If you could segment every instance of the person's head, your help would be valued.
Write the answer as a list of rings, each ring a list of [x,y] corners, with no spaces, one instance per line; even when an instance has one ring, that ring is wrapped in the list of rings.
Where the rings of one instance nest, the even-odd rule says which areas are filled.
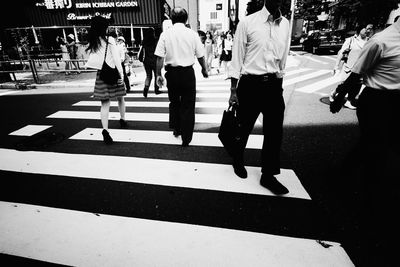
[[[58,36],[56,40],[59,46],[60,45],[65,45],[65,41],[63,37]]]
[[[93,16],[91,20],[91,25],[88,36],[89,41],[89,45],[87,49],[85,50],[92,52],[97,52],[101,44],[101,39],[106,39],[106,35],[109,24],[108,20],[105,18],[101,16]]]
[[[68,34],[67,37],[67,41],[70,42],[74,41],[75,40],[75,36],[72,34]]]
[[[206,34],[206,38],[209,39],[213,39],[212,33],[209,31],[207,31]]]
[[[366,28],[364,27],[359,31],[359,35],[361,39],[363,39],[367,38]]]
[[[368,24],[366,27],[366,33],[367,37],[371,37],[372,36],[374,31],[374,27],[373,24]]]
[[[180,7],[175,7],[171,12],[171,20],[173,24],[177,23],[181,23],[186,24],[186,23],[188,19],[188,14],[186,10],[184,8]]]
[[[231,32],[227,32],[226,34],[226,38],[227,40],[231,40],[232,39],[232,35]]]
[[[282,0],[264,0],[264,4],[268,11],[272,14],[274,14],[279,11],[282,5]]]
[[[117,38],[117,42],[120,44],[125,44],[125,38],[122,36],[118,36]]]
[[[116,39],[117,39],[118,35],[116,29],[114,28],[110,28],[107,33],[107,35],[112,37]]]

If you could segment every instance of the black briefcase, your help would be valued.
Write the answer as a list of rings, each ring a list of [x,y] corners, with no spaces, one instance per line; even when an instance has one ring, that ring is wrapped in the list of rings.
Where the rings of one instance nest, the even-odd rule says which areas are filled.
[[[240,124],[237,115],[237,105],[236,104],[232,105],[229,105],[228,109],[224,110],[222,119],[219,131],[218,137],[226,150],[230,156],[234,157],[238,152],[240,144],[240,134],[239,130],[240,128]]]

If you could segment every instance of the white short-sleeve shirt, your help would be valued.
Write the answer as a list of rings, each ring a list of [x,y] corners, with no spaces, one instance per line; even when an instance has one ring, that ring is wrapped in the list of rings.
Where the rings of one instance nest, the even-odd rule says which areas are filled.
[[[176,23],[161,34],[154,55],[165,58],[165,65],[186,67],[194,64],[196,59],[204,56],[204,47],[201,42],[198,33],[188,28],[182,23]]]

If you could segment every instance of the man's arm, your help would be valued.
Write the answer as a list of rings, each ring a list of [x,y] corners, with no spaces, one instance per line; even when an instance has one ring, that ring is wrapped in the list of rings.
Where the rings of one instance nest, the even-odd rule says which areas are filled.
[[[231,85],[230,89],[231,93],[229,101],[230,105],[234,103],[239,104],[237,94],[237,86],[240,75],[241,70],[244,62],[245,56],[245,50],[247,39],[245,25],[243,21],[238,24],[233,43],[232,52],[232,57],[230,74],[231,81]]]
[[[161,88],[164,84],[164,78],[162,76],[161,71],[163,67],[164,63],[164,58],[159,56],[157,56],[156,65],[156,84]]]
[[[233,103],[239,104],[237,94],[237,87],[238,79],[231,77],[231,86],[230,91],[231,89],[231,96],[230,94],[229,104],[231,105],[235,104]]]
[[[201,66],[202,70],[202,74],[204,78],[208,78],[208,73],[204,57],[200,57],[199,59],[198,57],[198,61]]]
[[[334,101],[330,103],[330,111],[333,113],[337,113],[342,107],[345,101],[345,98],[346,94],[353,95],[357,95],[355,94],[348,94],[353,90],[359,90],[361,86],[361,81],[360,83],[361,76],[360,74],[354,73],[352,72],[348,78],[341,84],[339,84],[335,91],[336,91],[336,95],[334,97]],[[353,99],[348,99],[351,100],[355,100]]]

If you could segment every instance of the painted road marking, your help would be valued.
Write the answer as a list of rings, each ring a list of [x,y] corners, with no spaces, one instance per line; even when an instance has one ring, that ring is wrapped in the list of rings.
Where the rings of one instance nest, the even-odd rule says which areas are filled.
[[[10,133],[9,135],[22,136],[31,136],[38,133],[43,131],[53,126],[50,125],[28,125],[20,129]]]
[[[333,76],[315,83],[311,84],[298,88],[295,89],[296,91],[304,93],[313,93],[320,90],[325,88],[339,83],[340,82],[338,78],[339,77]]]
[[[126,107],[141,107],[168,108],[169,106],[169,102],[143,101],[126,101],[125,104]],[[200,102],[196,102],[196,107],[199,108],[221,108],[225,109],[228,108],[228,103],[227,101],[221,102],[202,102],[198,101]],[[101,105],[100,101],[81,101],[74,104],[72,105],[75,106],[91,106],[100,107]],[[117,102],[113,101],[112,103],[111,101],[111,106],[118,106]]]
[[[0,169],[6,171],[38,174],[61,175],[68,177],[76,177],[108,180],[189,188],[251,194],[275,196],[270,191],[260,186],[260,167],[245,166],[248,172],[248,179],[238,179],[234,173],[231,165],[225,164],[180,161],[156,159],[102,155],[77,154],[31,151],[20,151],[8,149],[0,149]],[[312,200],[296,175],[292,170],[282,169],[280,174],[276,178],[291,191],[284,197]]]
[[[174,137],[171,131],[157,131],[137,130],[115,129],[109,129],[110,134],[115,142],[121,142],[145,143],[154,144],[160,144],[181,145],[182,141],[181,137],[178,138]],[[190,144],[192,146],[223,147],[217,133],[193,132],[193,138]],[[98,128],[87,128],[69,138],[71,139],[82,140],[101,141],[103,140],[102,133],[102,129]],[[263,135],[256,135],[252,134],[249,138],[246,148],[251,149],[261,149],[263,142]]]
[[[354,265],[349,257],[339,243],[327,241],[322,241],[331,247],[325,248],[315,240],[282,236],[260,233],[206,226],[100,214],[9,202],[0,202],[0,241],[0,249],[2,253],[71,266],[256,266],[287,266],[296,267],[305,266],[309,267],[332,266],[349,267]]]
[[[47,118],[70,119],[88,119],[99,120],[99,112],[91,111],[59,111],[55,113],[47,116]],[[159,122],[169,122],[169,113],[135,113],[127,112],[125,115],[125,119],[128,121],[136,121]],[[196,114],[196,123],[209,123],[220,124],[222,117],[222,111],[221,114]],[[109,120],[119,120],[120,116],[119,112],[109,112]],[[262,125],[258,120],[255,125]]]

